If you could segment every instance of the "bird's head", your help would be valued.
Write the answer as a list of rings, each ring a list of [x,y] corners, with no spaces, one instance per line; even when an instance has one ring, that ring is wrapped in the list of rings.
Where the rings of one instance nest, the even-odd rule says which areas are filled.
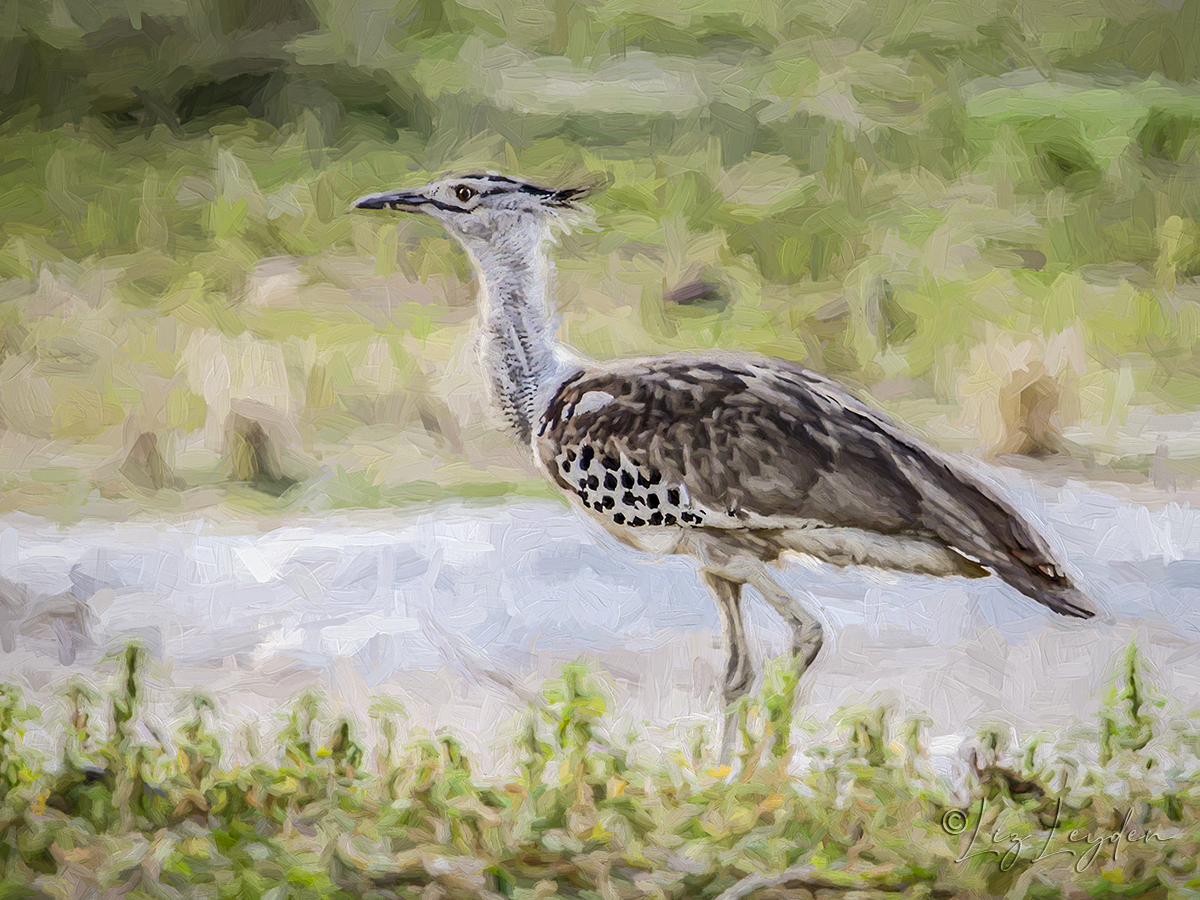
[[[496,174],[470,174],[431,182],[422,188],[381,192],[360,198],[352,205],[356,209],[382,209],[424,213],[436,219],[471,251],[518,234],[539,230],[544,226],[563,225],[583,210],[575,202],[595,191],[596,185],[555,189]]]

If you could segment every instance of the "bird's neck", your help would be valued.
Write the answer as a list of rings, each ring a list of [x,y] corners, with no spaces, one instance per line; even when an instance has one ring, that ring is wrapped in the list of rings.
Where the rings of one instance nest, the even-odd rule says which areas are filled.
[[[481,248],[468,247],[479,274],[480,284],[479,308],[480,336],[479,350],[492,403],[521,443],[528,444],[532,437],[537,419],[549,398],[547,394],[565,378],[570,368],[570,355],[557,339],[555,323],[548,309],[551,268],[541,234],[536,233],[507,241],[498,241]]]

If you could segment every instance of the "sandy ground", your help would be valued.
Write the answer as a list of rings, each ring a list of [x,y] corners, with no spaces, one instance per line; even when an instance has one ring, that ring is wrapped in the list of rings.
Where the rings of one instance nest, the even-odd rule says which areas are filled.
[[[269,737],[283,722],[278,709],[308,685],[323,686],[335,707],[366,721],[372,697],[390,695],[404,703],[412,729],[452,730],[472,748],[486,771],[502,766],[515,715],[563,663],[585,656],[610,675],[613,719],[621,733],[636,732],[651,751],[681,741],[688,728],[717,721],[719,649],[715,608],[686,560],[639,558],[558,505],[481,508],[458,505],[412,513],[368,512],[291,520],[267,531],[252,523],[217,521],[54,524],[18,514],[0,520],[0,677],[15,682],[56,721],[59,692],[74,675],[105,685],[116,667],[110,655],[135,635],[151,649],[149,722],[169,725],[185,695],[198,688],[215,694],[238,755],[244,755],[248,729]],[[998,469],[1010,495],[1049,530],[1106,616],[1090,622],[1060,619],[995,580],[942,580],[793,563],[784,574],[785,583],[814,596],[828,636],[824,655],[805,681],[803,719],[823,723],[841,706],[887,698],[931,715],[934,752],[953,754],[960,738],[988,720],[1050,730],[1092,713],[1116,655],[1135,634],[1157,674],[1158,689],[1182,710],[1200,706],[1200,518],[1193,498],[1065,477]],[[756,595],[751,597],[748,622],[758,663],[785,647],[785,629]]]

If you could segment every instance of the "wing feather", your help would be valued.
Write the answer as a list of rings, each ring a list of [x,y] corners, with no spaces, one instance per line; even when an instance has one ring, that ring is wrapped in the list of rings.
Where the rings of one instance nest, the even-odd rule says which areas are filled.
[[[565,490],[575,489],[555,464],[564,448],[585,446],[609,459],[626,458],[641,469],[661,474],[664,482],[682,484],[695,502],[741,520],[800,519],[882,533],[932,538],[988,567],[1018,590],[1063,615],[1086,617],[1094,614],[1035,529],[1014,508],[950,458],[930,448],[826,378],[784,360],[734,354],[619,361],[578,375],[564,384],[544,414],[536,442],[543,464]],[[612,397],[601,403],[583,401],[588,394]]]

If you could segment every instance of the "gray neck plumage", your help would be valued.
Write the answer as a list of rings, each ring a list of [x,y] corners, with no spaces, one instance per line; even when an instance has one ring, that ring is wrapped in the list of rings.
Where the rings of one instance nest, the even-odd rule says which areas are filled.
[[[492,239],[487,244],[466,245],[479,274],[480,353],[492,403],[522,444],[530,444],[537,421],[549,398],[547,394],[561,383],[570,368],[570,355],[556,338],[556,325],[547,308],[551,267],[545,252],[545,233],[533,226]]]

